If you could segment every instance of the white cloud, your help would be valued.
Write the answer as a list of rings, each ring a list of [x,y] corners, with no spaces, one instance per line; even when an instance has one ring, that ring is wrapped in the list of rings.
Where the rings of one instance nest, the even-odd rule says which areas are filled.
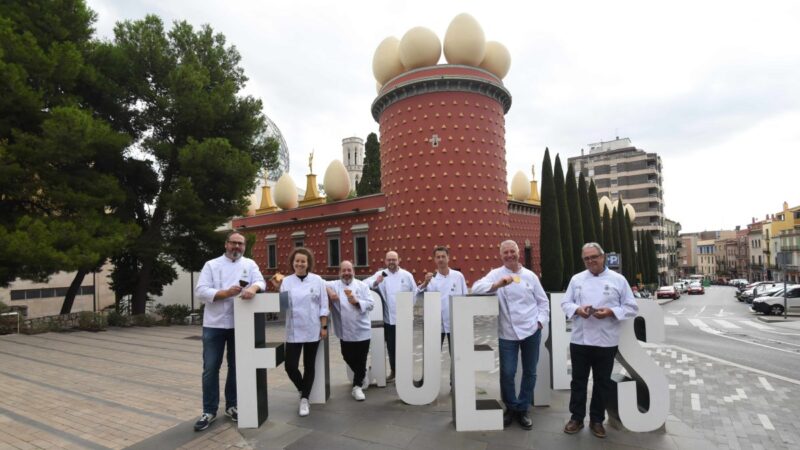
[[[318,1],[275,2],[255,1],[135,1],[89,0],[89,5],[99,13],[98,33],[110,38],[115,21],[141,18],[147,13],[158,14],[167,24],[182,19],[196,25],[208,23],[239,49],[249,82],[246,92],[263,100],[265,112],[281,129],[292,153],[292,176],[303,185],[308,153],[315,148],[315,172],[322,173],[332,159],[341,157],[341,139],[353,135],[364,137],[378,128],[369,111],[376,89],[370,66],[375,47],[386,35],[401,37],[411,26],[431,27],[442,39],[452,17],[467,11],[480,21],[487,38],[505,43],[512,55],[512,67],[505,81],[514,98],[506,119],[507,167],[540,166],[545,146],[564,157],[573,156],[589,143],[620,136],[630,137],[638,147],[661,154],[664,166],[666,214],[689,230],[730,228],[779,209],[784,199],[793,205],[800,203],[800,191],[789,180],[798,165],[800,104],[800,3],[791,1],[744,2],[740,1],[561,1],[557,2],[479,1],[336,2]]]

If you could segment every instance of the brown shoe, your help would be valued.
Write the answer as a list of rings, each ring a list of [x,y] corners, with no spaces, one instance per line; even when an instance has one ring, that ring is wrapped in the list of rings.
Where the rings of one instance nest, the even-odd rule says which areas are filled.
[[[604,428],[602,423],[590,422],[589,428],[592,433],[595,436],[599,438],[605,438],[606,436],[606,432]]]
[[[564,432],[568,434],[572,434],[576,433],[582,429],[583,429],[584,425],[584,423],[576,420],[569,420],[567,424],[566,424],[564,428]]]

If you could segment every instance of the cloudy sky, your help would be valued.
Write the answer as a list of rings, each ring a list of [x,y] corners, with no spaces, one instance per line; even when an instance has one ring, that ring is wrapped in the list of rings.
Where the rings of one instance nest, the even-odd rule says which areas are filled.
[[[281,130],[291,152],[291,174],[297,183],[305,179],[309,151],[315,149],[315,173],[322,174],[332,159],[342,158],[341,139],[379,131],[369,112],[376,93],[371,60],[378,42],[390,35],[400,38],[413,26],[426,26],[443,38],[449,22],[459,13],[468,12],[480,22],[487,39],[501,41],[510,51],[513,65],[504,81],[514,100],[506,119],[507,162],[511,178],[517,168],[537,165],[537,178],[545,147],[565,158],[578,155],[589,143],[629,136],[637,147],[662,156],[666,216],[681,223],[685,232],[729,228],[780,210],[785,200],[792,206],[800,204],[800,6],[797,1],[553,1],[353,1],[87,0],[98,14],[97,35],[111,40],[115,22],[139,19],[152,12],[166,21],[185,20],[195,25],[209,24],[239,50],[249,82],[245,93],[261,98],[267,114]]]

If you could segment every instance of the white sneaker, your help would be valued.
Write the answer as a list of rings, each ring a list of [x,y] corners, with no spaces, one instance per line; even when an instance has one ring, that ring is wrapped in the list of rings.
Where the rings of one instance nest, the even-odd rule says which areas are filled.
[[[366,397],[365,396],[361,387],[359,386],[354,386],[351,393],[353,397],[356,401],[364,401]]]
[[[308,416],[310,412],[310,408],[308,400],[309,399],[303,398],[300,400],[299,409],[299,416],[303,417]]]

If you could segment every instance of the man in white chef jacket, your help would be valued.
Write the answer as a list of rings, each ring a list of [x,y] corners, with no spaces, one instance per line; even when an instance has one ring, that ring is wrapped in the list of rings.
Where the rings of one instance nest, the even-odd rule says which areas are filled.
[[[561,303],[562,308],[568,319],[572,319],[572,331],[570,349],[572,371],[571,394],[569,406],[571,417],[564,429],[565,433],[574,434],[584,427],[584,419],[586,412],[588,373],[593,372],[593,389],[589,412],[590,420],[589,430],[597,437],[603,438],[607,435],[603,425],[607,400],[612,388],[611,374],[618,345],[622,321],[636,317],[638,308],[630,286],[623,276],[605,267],[605,255],[601,246],[594,242],[583,245],[582,256],[586,270],[573,276]]]
[[[224,255],[206,262],[201,272],[195,290],[196,297],[204,304],[203,329],[203,372],[202,379],[203,401],[203,413],[193,427],[197,431],[205,430],[216,418],[219,402],[219,374],[224,352],[227,346],[227,377],[225,385],[225,414],[234,421],[238,420],[235,368],[234,297],[238,296],[246,300],[252,299],[257,292],[266,290],[265,281],[256,263],[252,260],[243,256],[246,244],[245,236],[237,232],[230,232],[226,239]]]
[[[369,351],[371,332],[370,312],[373,308],[374,304],[368,285],[354,278],[354,270],[351,262],[346,260],[340,263],[340,279],[326,282],[328,297],[330,301],[335,333],[340,340],[342,357],[353,372],[353,378],[351,394],[355,400],[360,401],[366,400],[362,387],[365,383],[367,358]]]
[[[395,354],[396,332],[396,297],[399,292],[416,292],[417,287],[412,275],[407,271],[399,267],[400,259],[396,251],[388,251],[385,258],[386,267],[364,281],[372,289],[378,289],[386,305],[383,309],[385,338],[389,356],[391,372],[386,381],[393,382],[395,378]]]
[[[523,267],[519,260],[519,247],[515,241],[509,240],[500,243],[500,255],[504,265],[495,269],[473,285],[472,294],[491,293],[497,295],[499,303],[498,328],[501,396],[506,408],[504,415],[504,427],[509,426],[515,417],[523,428],[529,431],[532,427],[532,421],[527,411],[533,400],[533,392],[536,380],[536,366],[538,361],[541,336],[541,329],[549,322],[549,302],[538,278],[533,272]],[[519,356],[522,362],[522,375],[519,395],[516,394],[515,378]]]
[[[418,292],[439,292],[441,295],[441,308],[442,326],[441,339],[442,345],[445,338],[447,338],[450,353],[452,354],[452,348],[450,338],[450,297],[457,296],[467,295],[468,291],[463,273],[449,267],[449,251],[447,247],[443,246],[436,246],[433,253],[435,263],[437,268],[435,273],[427,273],[423,282],[418,288]]]

